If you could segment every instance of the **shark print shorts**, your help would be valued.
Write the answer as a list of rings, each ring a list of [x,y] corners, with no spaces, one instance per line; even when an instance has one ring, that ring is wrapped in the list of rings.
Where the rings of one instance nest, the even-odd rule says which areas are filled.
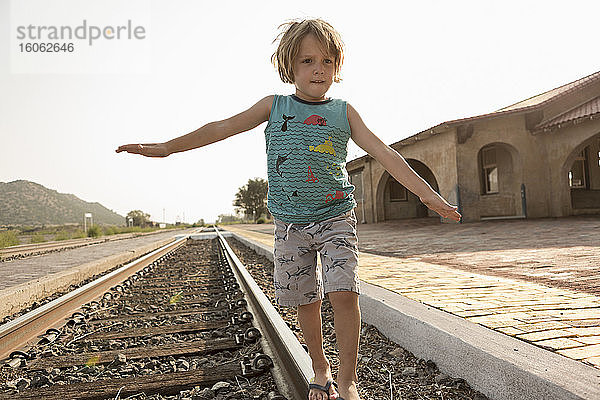
[[[289,224],[275,219],[274,268],[275,297],[278,304],[284,306],[295,306],[307,304],[323,299],[326,293],[338,291],[348,291],[359,293],[358,262],[358,242],[356,232],[356,216],[352,209],[351,211],[323,221],[305,224]],[[321,267],[317,267],[317,251],[321,258]]]

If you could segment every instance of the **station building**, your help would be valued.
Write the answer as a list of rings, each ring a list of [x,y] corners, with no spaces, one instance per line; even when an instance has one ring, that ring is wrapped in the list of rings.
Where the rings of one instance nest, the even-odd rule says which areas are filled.
[[[558,217],[577,215],[600,214],[600,71],[588,76],[488,114],[444,122],[390,145],[406,159],[410,166],[436,190],[453,204],[457,204],[465,222],[479,221],[489,219]],[[366,155],[348,162],[347,167],[351,182],[356,186],[355,195],[358,204],[356,214],[359,222],[373,223],[397,219],[432,217],[438,216],[425,207],[418,198],[401,185],[372,157]]]

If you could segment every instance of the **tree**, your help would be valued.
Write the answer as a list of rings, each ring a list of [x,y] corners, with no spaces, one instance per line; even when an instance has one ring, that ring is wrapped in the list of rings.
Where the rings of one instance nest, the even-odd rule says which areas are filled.
[[[249,179],[247,184],[239,188],[234,201],[233,204],[237,209],[242,211],[255,222],[263,214],[267,212],[267,198],[268,184],[266,180],[259,178]]]
[[[143,212],[144,211],[138,210],[132,210],[134,211],[130,211],[127,215],[127,220],[132,219],[133,221],[133,225],[136,226],[144,227],[149,224],[150,224],[150,215]]]
[[[241,219],[235,216],[236,215],[220,214],[217,219],[216,223],[228,223],[240,221]]]

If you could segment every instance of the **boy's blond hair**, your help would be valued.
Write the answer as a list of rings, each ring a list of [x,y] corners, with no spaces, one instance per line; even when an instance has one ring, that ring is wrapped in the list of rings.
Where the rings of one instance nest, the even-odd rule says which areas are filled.
[[[334,57],[334,82],[341,82],[340,73],[344,58],[344,52],[342,39],[338,32],[328,23],[320,19],[310,19],[306,20],[287,22],[278,27],[283,30],[277,37],[274,42],[279,41],[277,49],[270,59],[278,71],[281,79],[284,83],[294,83],[293,63],[299,51],[300,45],[303,38],[310,34],[314,35],[328,54]]]

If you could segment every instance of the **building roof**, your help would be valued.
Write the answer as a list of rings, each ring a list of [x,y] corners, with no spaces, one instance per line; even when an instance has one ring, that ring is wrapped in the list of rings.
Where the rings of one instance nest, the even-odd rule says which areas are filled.
[[[563,125],[571,123],[577,123],[587,119],[592,119],[600,117],[600,96],[597,97],[558,116],[537,126],[536,129],[541,130],[550,130],[559,128]]]
[[[556,88],[535,96],[499,110],[497,111],[507,111],[539,105],[550,101],[579,89],[599,79],[600,77],[600,72],[597,72],[575,81]]]
[[[493,118],[515,113],[528,112],[539,108],[568,94],[581,89],[586,86],[600,80],[600,70],[590,75],[522,101],[498,110],[494,112],[466,118],[446,121],[406,138],[392,144],[392,145],[413,143],[418,140],[428,138],[422,136],[438,133],[439,128],[447,129],[453,126],[484,119]]]

